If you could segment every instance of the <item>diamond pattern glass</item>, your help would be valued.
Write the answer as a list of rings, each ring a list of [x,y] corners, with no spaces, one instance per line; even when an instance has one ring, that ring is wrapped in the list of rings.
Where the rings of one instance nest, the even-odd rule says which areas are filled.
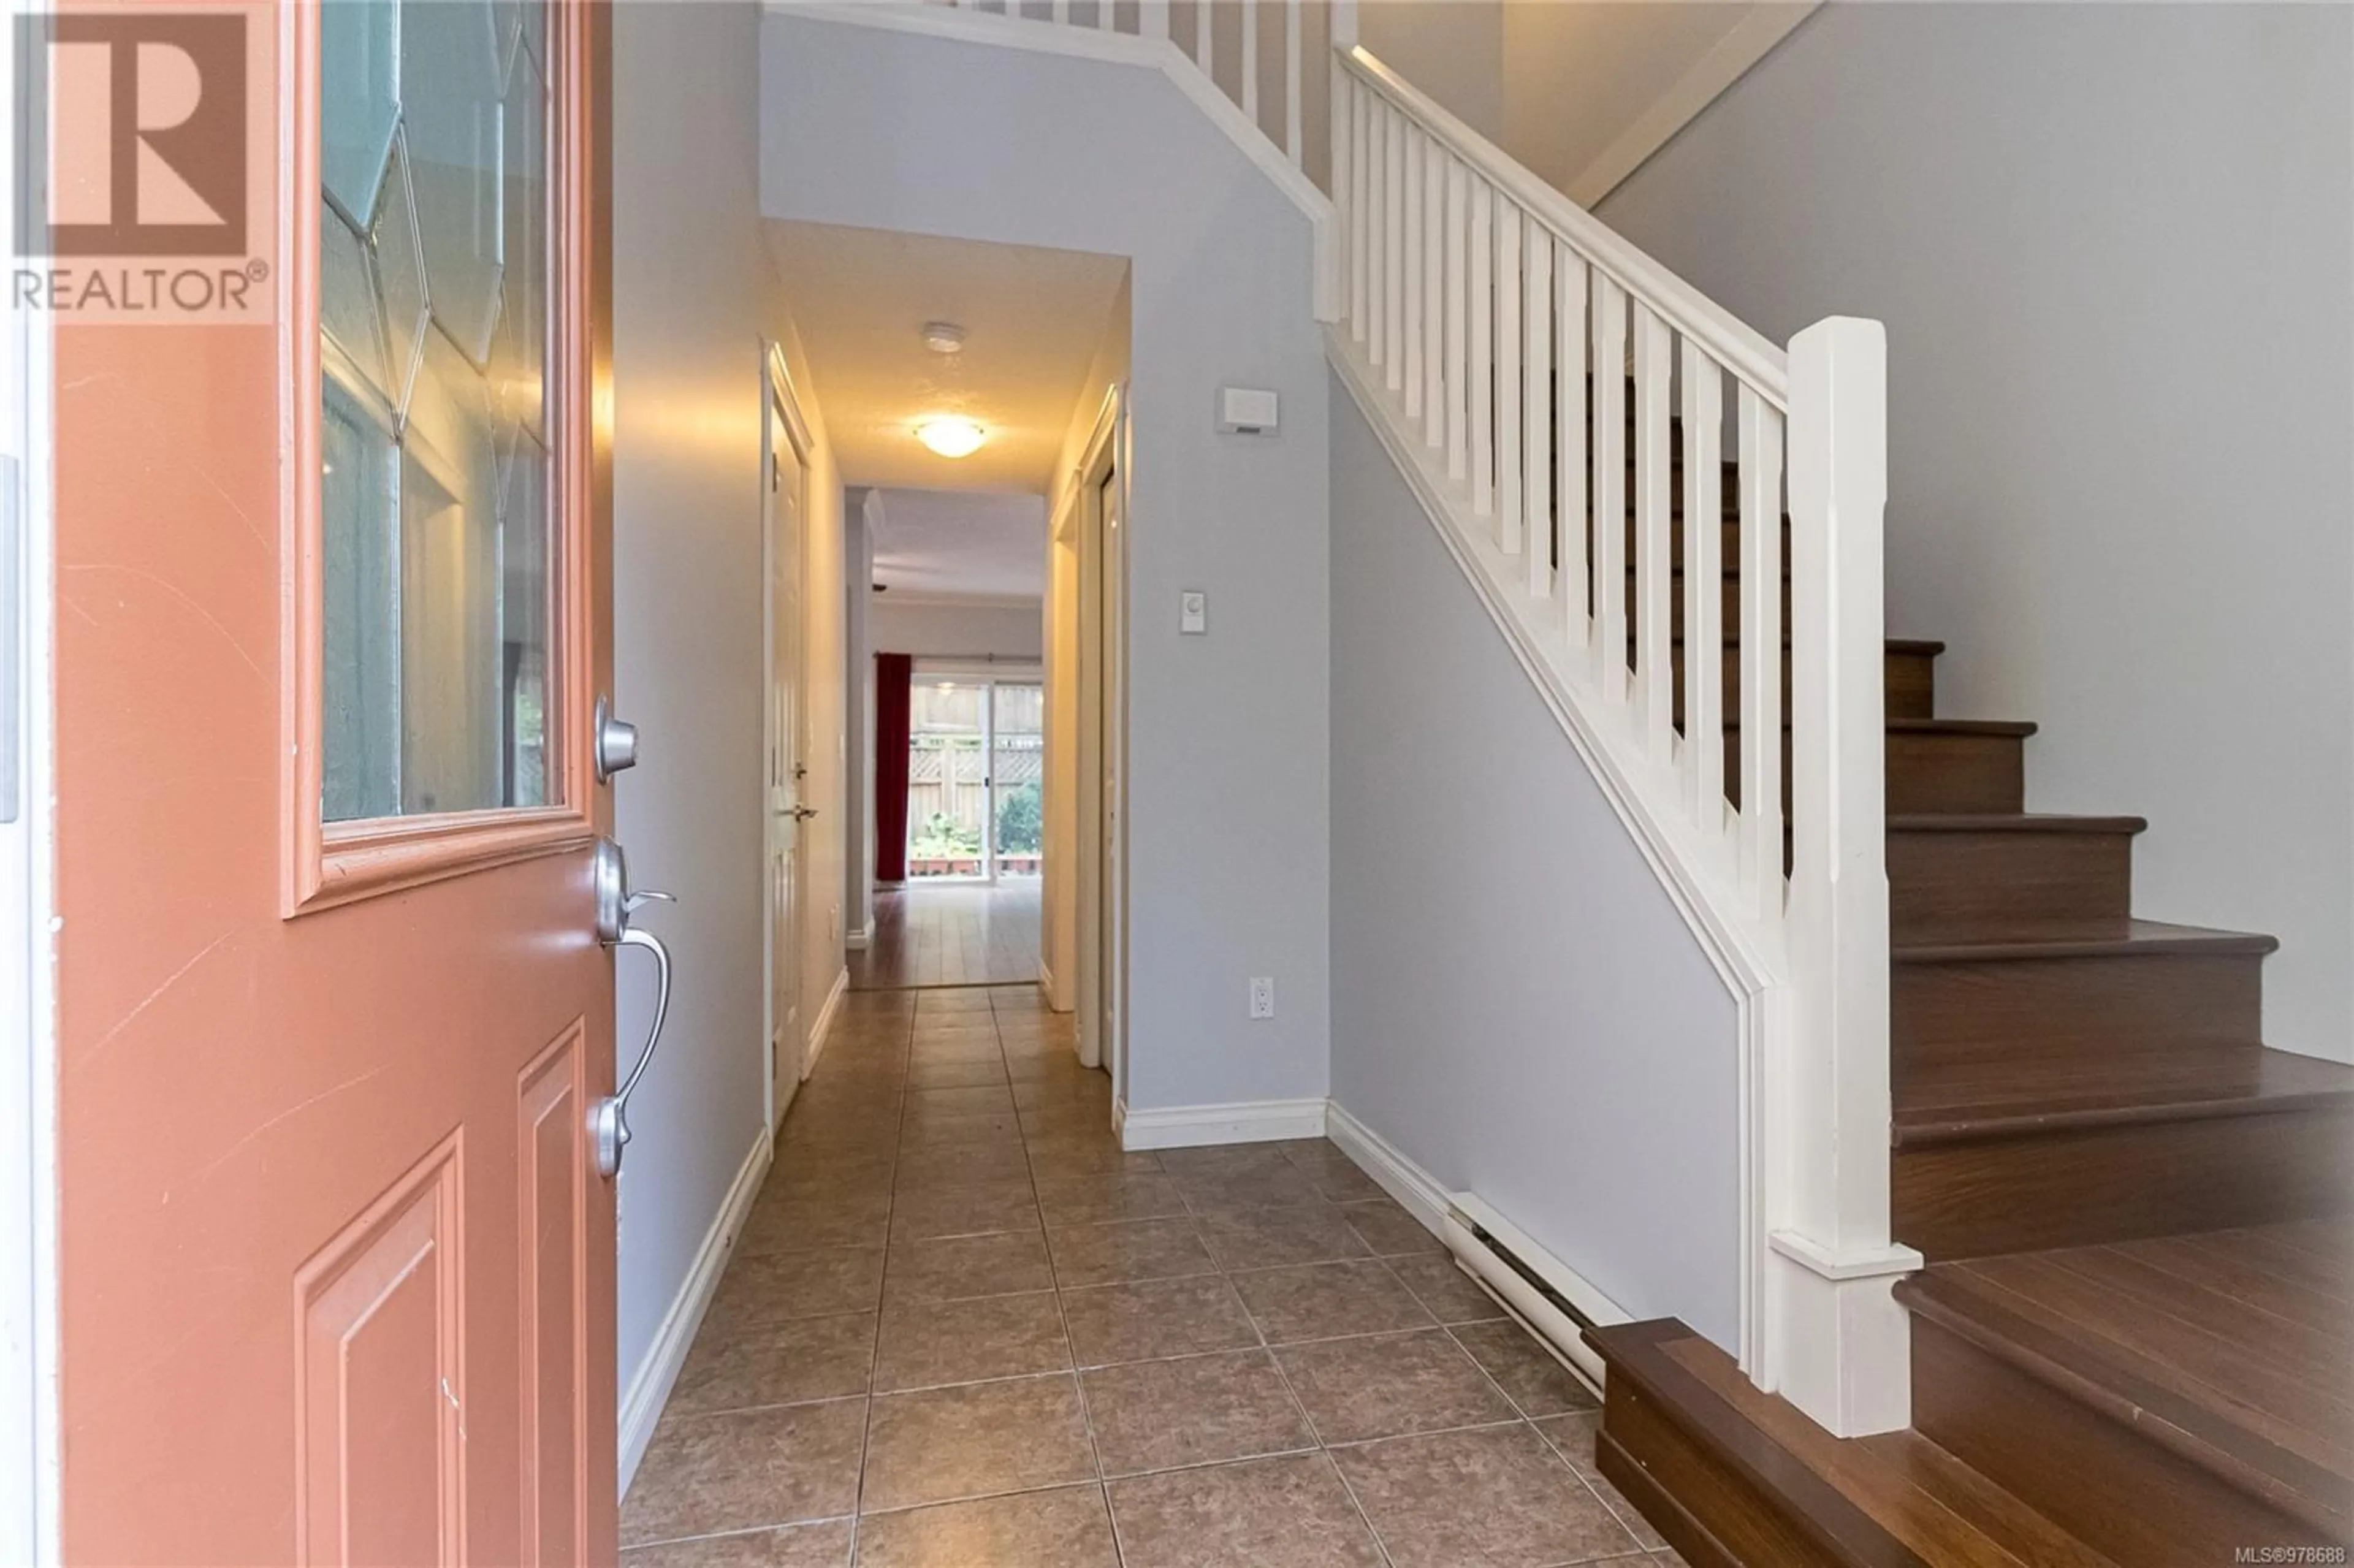
[[[545,395],[548,287],[547,91],[543,73],[544,0],[329,0],[322,33],[320,329],[323,340],[323,817],[330,821],[545,804],[550,798],[554,560]]]

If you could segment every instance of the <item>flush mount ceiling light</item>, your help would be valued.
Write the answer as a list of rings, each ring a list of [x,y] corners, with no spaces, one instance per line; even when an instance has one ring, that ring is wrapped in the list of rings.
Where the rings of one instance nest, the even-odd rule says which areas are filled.
[[[976,422],[960,417],[946,416],[928,418],[917,425],[915,431],[918,440],[932,451],[945,458],[959,459],[970,455],[984,443],[987,435]]]
[[[956,323],[944,321],[934,321],[925,323],[920,332],[921,340],[926,347],[936,354],[951,355],[960,352],[965,340],[965,329]]]

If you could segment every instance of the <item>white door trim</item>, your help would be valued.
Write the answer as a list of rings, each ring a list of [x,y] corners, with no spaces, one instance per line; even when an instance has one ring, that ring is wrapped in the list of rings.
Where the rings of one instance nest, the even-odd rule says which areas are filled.
[[[55,925],[52,662],[54,554],[52,478],[54,370],[48,317],[27,310],[0,312],[0,996],[22,997],[23,1006],[0,1009],[0,1147],[10,1151],[0,1162],[0,1561],[46,1564],[60,1561],[58,1414],[54,976]],[[0,80],[16,80],[16,18],[41,14],[28,0],[12,0],[0,9]],[[16,211],[18,122],[12,114],[0,132],[0,210]]]
[[[1081,604],[1094,595],[1096,633],[1091,646],[1084,610],[1078,649],[1081,742],[1077,848],[1080,858],[1080,928],[1077,942],[1080,1057],[1087,1065],[1106,1067],[1112,1078],[1116,1107],[1124,1097],[1127,1060],[1126,930],[1127,713],[1123,657],[1105,658],[1104,649],[1124,652],[1126,619],[1125,540],[1108,566],[1106,516],[1098,501],[1108,482],[1124,528],[1133,530],[1129,418],[1125,384],[1110,387],[1071,481],[1078,532]],[[1108,810],[1118,842],[1108,842],[1100,830]],[[1101,779],[1108,769],[1115,781],[1112,797],[1105,800]],[[1103,875],[1108,853],[1114,849],[1111,877]],[[1108,1011],[1114,1023],[1108,1033],[1097,1022]]]

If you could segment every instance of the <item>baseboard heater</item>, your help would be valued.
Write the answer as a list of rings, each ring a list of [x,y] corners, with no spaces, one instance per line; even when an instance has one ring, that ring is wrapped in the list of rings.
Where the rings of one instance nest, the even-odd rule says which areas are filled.
[[[1444,1217],[1443,1238],[1458,1259],[1575,1372],[1598,1390],[1605,1375],[1602,1361],[1582,1340],[1582,1329],[1626,1323],[1629,1317],[1581,1277],[1474,1194],[1452,1194]]]

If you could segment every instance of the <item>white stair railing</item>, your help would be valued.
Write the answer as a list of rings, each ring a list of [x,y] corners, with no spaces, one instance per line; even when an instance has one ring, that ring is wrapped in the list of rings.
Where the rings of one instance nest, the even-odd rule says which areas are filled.
[[[1331,0],[947,0],[960,9],[1169,40],[1188,52],[1196,65],[1298,168],[1320,177],[1322,161],[1312,159],[1307,132],[1324,119],[1320,96],[1322,71],[1308,68],[1329,49],[1336,19]]]
[[[1497,149],[1362,49],[1337,50],[1332,69],[1331,187],[1343,251],[1344,322],[1331,328],[1336,360],[1620,809],[1744,1005],[1744,1370],[1842,1436],[1904,1425],[1909,1411],[1905,1325],[1887,1287],[1920,1259],[1888,1237],[1889,1026],[1881,528],[1885,489],[1884,336],[1879,323],[1834,317],[1797,335],[1787,355]]]

